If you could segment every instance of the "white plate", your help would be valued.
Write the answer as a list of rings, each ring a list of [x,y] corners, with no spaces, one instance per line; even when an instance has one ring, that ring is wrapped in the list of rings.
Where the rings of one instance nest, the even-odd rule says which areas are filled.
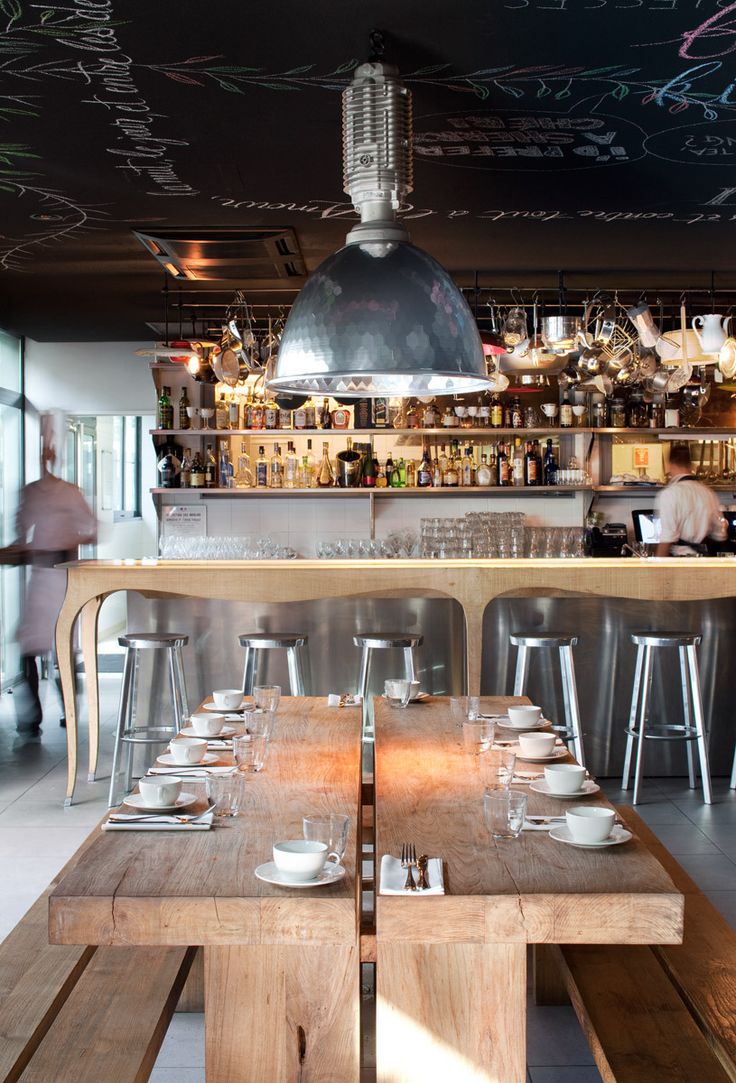
[[[610,835],[602,841],[597,843],[583,843],[574,841],[567,825],[554,826],[548,834],[557,841],[580,848],[598,849],[618,845],[627,842],[633,837],[631,832],[619,826],[615,825]]]
[[[409,703],[414,703],[421,702],[429,698],[430,698],[428,693],[420,691],[416,696],[411,697]],[[388,698],[385,693],[382,693],[381,696],[385,701]]]
[[[548,729],[553,725],[550,720],[543,718],[536,724],[520,726],[511,724],[507,716],[491,716],[481,716],[495,721],[496,725],[504,729],[521,733]]]
[[[580,798],[590,796],[600,790],[600,786],[592,781],[588,780],[583,783],[583,788],[578,791],[570,793],[560,793],[552,791],[549,787],[545,779],[530,782],[530,789],[546,796],[565,799]]]
[[[216,763],[220,758],[217,754],[213,753],[207,752],[202,759],[196,763],[181,763],[175,759],[171,753],[166,753],[158,756],[156,763],[167,766],[173,766],[184,769],[204,766],[204,765]]]
[[[123,804],[134,809],[139,812],[154,813],[162,813],[182,810],[188,808],[196,803],[200,799],[193,793],[181,792],[174,805],[159,805],[153,806],[146,804],[141,794],[132,794],[128,796],[123,800]]]
[[[506,751],[515,752],[517,759],[522,760],[525,762],[540,763],[554,762],[567,756],[568,752],[566,747],[556,747],[550,755],[546,756],[540,756],[526,755],[522,753],[520,747],[517,745],[504,746]]]
[[[333,870],[325,868],[317,878],[305,881],[296,881],[286,878],[278,869],[275,863],[271,861],[258,866],[255,870],[256,877],[263,881],[283,887],[296,888],[311,888],[337,882],[343,878],[346,872],[345,868],[341,865],[335,866]]]
[[[224,737],[231,735],[237,732],[235,727],[224,725],[218,735],[204,736],[196,732],[193,727],[186,727],[180,731],[181,736],[192,737],[208,740],[219,740]]]
[[[252,711],[256,708],[254,704],[243,701],[239,707],[233,708],[221,708],[212,703],[203,704],[203,709],[208,711],[227,715],[234,712]]]

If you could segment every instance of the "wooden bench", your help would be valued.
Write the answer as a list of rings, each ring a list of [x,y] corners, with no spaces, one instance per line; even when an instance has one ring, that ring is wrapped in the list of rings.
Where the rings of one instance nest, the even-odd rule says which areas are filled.
[[[683,945],[648,947],[566,946],[544,950],[555,961],[604,1080],[608,1083],[720,1083],[736,1079],[736,933],[642,820],[630,807],[619,807],[619,814],[661,863],[685,898],[685,928]]]
[[[0,946],[0,1083],[101,1083],[141,1083],[148,1079],[181,992],[196,948],[147,948],[64,946],[48,944],[48,895],[58,881],[72,867],[98,830],[88,840]]]

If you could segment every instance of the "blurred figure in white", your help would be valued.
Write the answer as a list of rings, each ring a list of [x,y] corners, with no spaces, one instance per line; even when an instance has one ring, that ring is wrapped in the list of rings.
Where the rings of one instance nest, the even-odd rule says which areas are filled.
[[[39,692],[39,678],[36,659],[55,651],[54,637],[56,624],[65,594],[67,576],[65,570],[54,568],[56,564],[78,559],[78,546],[96,541],[97,527],[94,515],[78,487],[56,476],[52,471],[61,457],[66,425],[64,415],[57,411],[40,415],[41,441],[41,478],[25,486],[21,493],[16,522],[16,542],[0,551],[0,563],[25,564],[30,566],[26,587],[24,613],[18,629],[18,638],[23,658],[23,683],[14,690],[18,732],[38,733],[43,716]],[[62,714],[61,725],[66,724]]]

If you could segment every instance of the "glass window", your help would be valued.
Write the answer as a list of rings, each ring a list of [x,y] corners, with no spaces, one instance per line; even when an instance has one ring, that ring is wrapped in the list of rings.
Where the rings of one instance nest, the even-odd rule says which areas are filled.
[[[22,382],[22,344],[21,340],[12,335],[0,330],[0,387],[6,390],[20,393]]]
[[[0,545],[7,545],[16,540],[16,515],[20,490],[23,483],[23,421],[21,392],[22,386],[22,340],[0,330]],[[20,677],[21,668],[20,651],[14,634],[22,612],[24,574],[22,567],[0,566],[0,688],[14,682]]]
[[[141,422],[139,417],[131,416],[121,416],[113,419],[112,461],[113,483],[113,502],[114,520],[119,521],[140,517],[140,464]]]

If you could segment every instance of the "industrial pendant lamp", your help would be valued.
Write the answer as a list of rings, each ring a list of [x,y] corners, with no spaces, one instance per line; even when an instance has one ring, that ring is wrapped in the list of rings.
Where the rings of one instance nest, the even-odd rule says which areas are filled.
[[[343,93],[344,190],[349,194],[361,221],[349,233],[344,247],[326,259],[311,276],[294,303],[283,333],[270,386],[274,390],[353,397],[436,395],[488,390],[489,379],[478,329],[469,306],[447,272],[434,259],[409,243],[409,235],[395,217],[403,199],[412,189],[411,132],[411,97],[394,67],[382,62],[380,36],[373,34],[374,58],[356,68],[351,84]]]

